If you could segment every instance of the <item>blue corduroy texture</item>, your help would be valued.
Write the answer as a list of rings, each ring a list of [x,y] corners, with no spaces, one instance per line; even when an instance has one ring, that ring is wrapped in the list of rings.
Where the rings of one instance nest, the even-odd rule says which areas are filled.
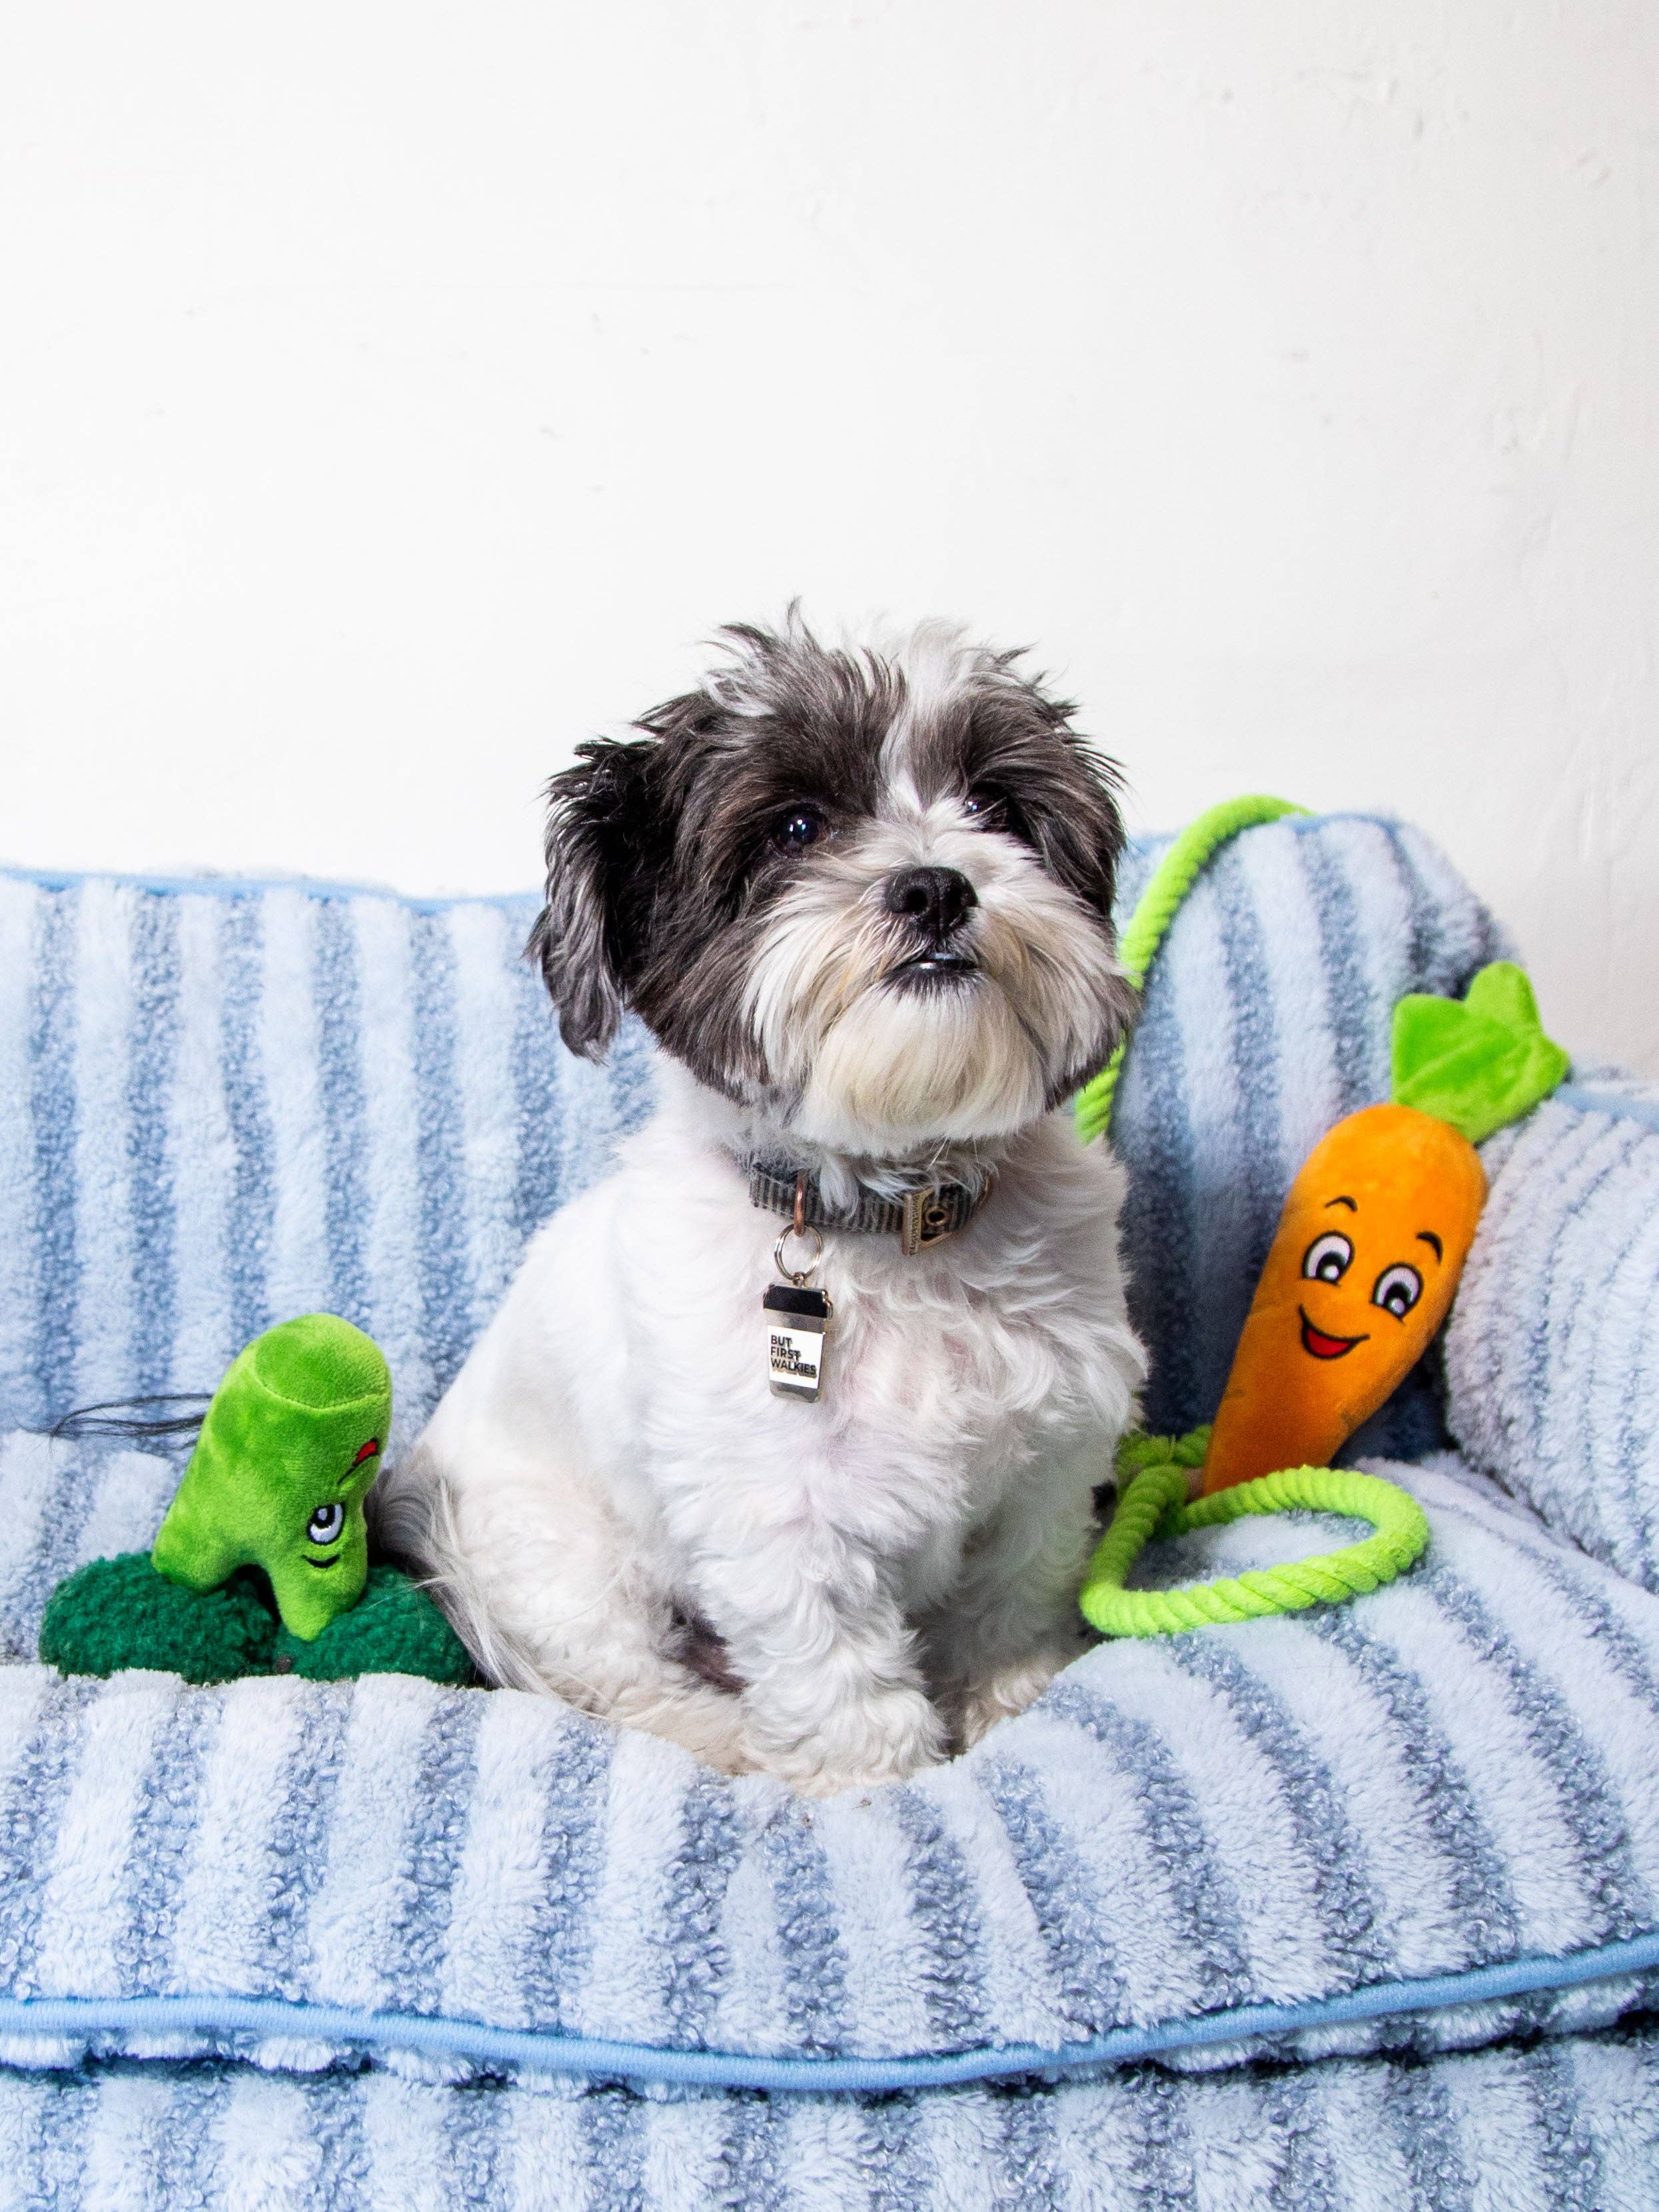
[[[519,2201],[499,2179],[546,2155],[548,2203],[990,2202],[1197,2204],[1238,2160],[1238,2203],[1456,2203],[1497,2155],[1514,2166],[1513,2202],[1616,2206],[1652,2076],[1647,2045],[1593,2033],[1653,2000],[1659,1975],[1631,1966],[1659,1926],[1659,1601],[1570,1549],[1448,1454],[1397,1474],[1426,1500],[1436,1540],[1425,1568],[1351,1609],[1096,1651],[967,1759],[906,1786],[807,1808],[767,1781],[721,1782],[654,1739],[609,1731],[539,1700],[381,1678],[334,1686],[273,1679],[202,1692],[156,1675],[71,1684],[22,1662],[0,1671],[1,2125],[39,2191],[85,2158],[192,2160],[208,2203],[232,2138],[293,2185],[283,2203],[409,2202]],[[405,1439],[459,1364],[536,1221],[596,1174],[650,1100],[649,1049],[633,1029],[604,1071],[570,1060],[518,953],[528,901],[418,902],[330,887],[0,879],[0,1428],[131,1392],[210,1388],[242,1341],[288,1312],[329,1307],[374,1333],[392,1361]],[[1136,1317],[1154,1350],[1149,1418],[1173,1429],[1212,1413],[1285,1187],[1329,1121],[1387,1091],[1389,1009],[1404,990],[1456,992],[1503,946],[1488,916],[1426,841],[1400,826],[1341,817],[1251,830],[1214,864],[1170,931],[1118,1097]],[[984,2062],[1016,2045],[1075,2064],[1101,2037],[1209,2075],[1105,2069],[1066,2088],[937,2090],[899,2100],[552,2093],[570,2036],[706,2058]],[[177,1474],[163,1459],[15,1436],[0,1445],[0,1638],[25,1662],[47,1590],[80,1559],[147,1543]],[[1173,1580],[1329,1547],[1329,1526],[1246,1524],[1172,1547],[1153,1571]],[[1422,1386],[1387,1409],[1375,1436],[1417,1457],[1444,1439],[1434,1398]],[[19,2012],[53,1997],[167,2003],[145,2027]],[[263,2081],[220,2060],[300,2072],[369,2057],[413,2078]],[[1462,1378],[1453,1360],[1458,1433],[1520,1489],[1528,1479],[1479,1434]],[[548,2039],[522,2063],[467,2045],[467,2026]],[[1461,1973],[1486,1976],[1418,2006],[1366,1993]],[[1538,1127],[1487,1147],[1501,1189]],[[288,2008],[274,2027],[227,2025],[244,1999]],[[1541,2031],[1538,2050],[1448,2054]],[[1130,855],[1126,906],[1157,855]],[[1549,1347],[1524,1372],[1547,1394]]]

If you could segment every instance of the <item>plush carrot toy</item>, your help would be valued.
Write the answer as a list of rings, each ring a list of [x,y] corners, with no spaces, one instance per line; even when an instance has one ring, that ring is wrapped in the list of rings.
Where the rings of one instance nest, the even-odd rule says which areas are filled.
[[[1446,1316],[1486,1195],[1486,1176],[1472,1143],[1447,1123],[1411,1108],[1387,1103],[1363,1109],[1342,1121],[1316,1146],[1293,1185],[1250,1310],[1212,1432],[1202,1482],[1205,1495],[1287,1467],[1327,1466],[1347,1438],[1386,1401],[1425,1351]]]
[[[1396,1006],[1393,1036],[1393,1102],[1365,1108],[1339,1122],[1314,1149],[1292,1186],[1248,1316],[1210,1439],[1202,1483],[1206,1495],[1283,1468],[1327,1465],[1352,1433],[1387,1400],[1422,1355],[1445,1319],[1484,1205],[1486,1180],[1474,1144],[1540,1102],[1565,1075],[1568,1056],[1543,1034],[1529,980],[1512,963],[1496,963],[1477,974],[1463,1002],[1410,995]]]
[[[1404,1378],[1444,1321],[1485,1201],[1485,1174],[1474,1146],[1545,1098],[1567,1073],[1568,1056],[1543,1033],[1529,980],[1514,964],[1499,961],[1478,973],[1462,1002],[1414,994],[1396,1004],[1392,1030],[1392,1101],[1353,1113],[1320,1141],[1291,1187],[1214,1425],[1178,1437],[1129,1437],[1120,1448],[1118,1508],[1086,1572],[1078,1603],[1087,1621],[1105,1636],[1150,1636],[1285,1613],[1371,1591],[1411,1566],[1429,1541],[1428,1522],[1414,1498],[1384,1479],[1329,1467],[1334,1454]],[[1129,1589],[1127,1579],[1145,1542],[1252,1516],[1301,1508],[1371,1522],[1376,1534],[1336,1552],[1176,1589]],[[1280,799],[1250,796],[1210,810],[1172,843],[1123,935],[1119,955],[1132,981],[1142,984],[1182,899],[1219,847],[1243,830],[1304,811]],[[1107,1134],[1125,1048],[1122,1047],[1075,1101],[1078,1131],[1086,1141]]]

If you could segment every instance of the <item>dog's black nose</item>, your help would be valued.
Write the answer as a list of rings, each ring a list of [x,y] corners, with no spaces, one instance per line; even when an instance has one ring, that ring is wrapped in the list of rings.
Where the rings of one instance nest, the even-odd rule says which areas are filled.
[[[884,901],[888,913],[914,921],[941,942],[954,930],[966,913],[978,902],[975,890],[966,877],[957,871],[938,866],[913,866],[894,872],[887,879]]]

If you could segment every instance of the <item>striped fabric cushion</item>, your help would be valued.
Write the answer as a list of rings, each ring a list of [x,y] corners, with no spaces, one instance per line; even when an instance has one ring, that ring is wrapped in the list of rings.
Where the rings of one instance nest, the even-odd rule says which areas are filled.
[[[1449,1459],[1397,1474],[1425,1500],[1434,1543],[1422,1568],[1359,1604],[1226,1630],[1098,1648],[968,1756],[908,1784],[808,1805],[767,1779],[722,1780],[674,1747],[514,1692],[455,1692],[391,1675],[326,1687],[275,1676],[203,1692],[155,1674],[70,1682],[26,1663],[0,1670],[0,2063],[70,2066],[91,2051],[242,2055],[276,2066],[400,2053],[455,2075],[585,2071],[672,2082],[822,2091],[899,2089],[1027,2070],[1445,2049],[1605,2025],[1659,1996],[1659,1601],[1571,1551]],[[100,1548],[142,1545],[167,1498],[165,1471],[129,1453],[92,1462],[26,1437],[0,1466],[12,1536],[30,1563],[0,1589],[7,1644],[26,1652],[51,1573]],[[1165,1548],[1166,1575],[1216,1572],[1330,1545],[1329,1523],[1247,1523]]]
[[[1492,1184],[1482,1225],[1445,1340],[1449,1420],[1466,1450],[1577,1542],[1651,1589],[1659,1591],[1659,1086],[1616,1076],[1583,1076],[1562,1089],[1523,1124],[1499,1134],[1483,1148]]]
[[[40,1425],[75,1406],[130,1395],[211,1389],[241,1344],[273,1322],[312,1308],[340,1312],[377,1337],[393,1366],[401,1442],[417,1430],[501,1295],[530,1231],[602,1169],[649,1101],[649,1044],[630,1026],[603,1070],[565,1054],[541,987],[520,957],[531,900],[421,902],[337,887],[0,877],[0,1422]],[[1114,1136],[1132,1171],[1124,1231],[1136,1320],[1155,1355],[1147,1414],[1159,1431],[1210,1418],[1288,1180],[1331,1120],[1387,1091],[1389,1012],[1404,990],[1456,991],[1497,947],[1492,921],[1429,842],[1408,827],[1341,817],[1253,830],[1217,860],[1178,916],[1155,971],[1121,1092]],[[1375,1449],[1414,1453],[1445,1439],[1420,1389],[1367,1438]],[[1126,912],[1162,846],[1133,848],[1122,890]]]
[[[236,2067],[111,2065],[88,2075],[0,2076],[0,2163],[42,2203],[190,2207],[196,2212],[1406,2212],[1417,2206],[1499,2212],[1651,2212],[1659,2155],[1659,2035],[1650,2027],[1432,2060],[1345,2060],[1288,2073],[1181,2079],[1141,2066],[1105,2082],[854,2099],[727,2094],[643,2099],[612,2085],[548,2096],[457,2088],[384,2070],[283,2081]]]
[[[239,1346],[274,1322],[311,1309],[339,1312],[375,1336],[392,1364],[403,1440],[417,1430],[504,1292],[526,1237],[556,1206],[603,1170],[620,1132],[642,1117],[650,1093],[648,1041],[631,1027],[602,1070],[565,1053],[543,992],[520,957],[533,901],[423,902],[324,886],[167,885],[91,878],[59,884],[0,873],[0,1419],[40,1425],[75,1406],[137,1394],[211,1389]]]

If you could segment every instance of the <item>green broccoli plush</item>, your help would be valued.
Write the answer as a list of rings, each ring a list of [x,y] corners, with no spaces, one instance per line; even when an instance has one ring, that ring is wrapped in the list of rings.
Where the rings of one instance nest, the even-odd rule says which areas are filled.
[[[239,1566],[257,1565],[267,1574],[283,1626],[309,1642],[361,1595],[368,1571],[363,1499],[377,1473],[392,1409],[391,1377],[384,1357],[370,1338],[338,1316],[314,1313],[282,1324],[253,1340],[232,1364],[211,1402],[187,1471],[154,1543],[151,1557],[159,1572],[199,1592],[216,1589]]]
[[[124,1668],[154,1668],[203,1685],[277,1671],[326,1681],[371,1672],[403,1672],[457,1686],[475,1679],[467,1651],[427,1590],[389,1565],[369,1569],[364,1499],[378,1473],[391,1415],[391,1381],[383,1356],[369,1337],[337,1316],[314,1313],[270,1328],[238,1355],[209,1404],[192,1457],[150,1552],[94,1560],[59,1583],[46,1605],[39,1638],[40,1657],[67,1673],[105,1676]]]

